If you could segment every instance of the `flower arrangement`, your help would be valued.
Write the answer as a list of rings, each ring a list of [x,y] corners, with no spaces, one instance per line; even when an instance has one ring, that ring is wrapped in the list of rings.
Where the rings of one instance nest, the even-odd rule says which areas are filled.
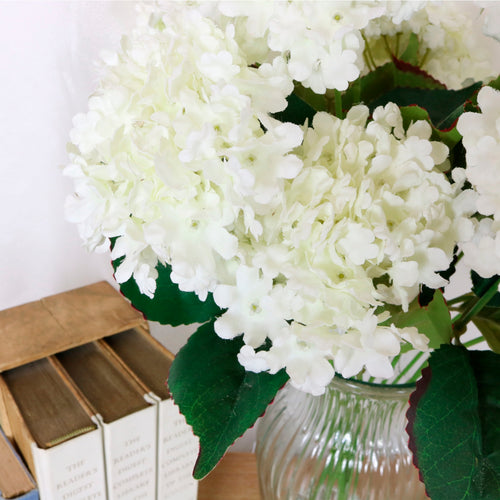
[[[200,454],[194,473],[199,479],[212,469],[230,444],[257,420],[286,380],[301,390],[320,395],[335,375],[401,381],[399,364],[406,353],[421,361],[407,380],[419,379],[409,412],[410,443],[430,498],[499,498],[500,476],[498,419],[500,412],[500,295],[498,291],[500,271],[500,91],[500,49],[496,5],[485,2],[363,2],[290,2],[169,2],[140,5],[137,29],[123,39],[120,52],[103,54],[103,76],[86,113],[75,116],[65,174],[74,179],[75,191],[67,202],[67,213],[90,250],[111,252],[116,278],[123,292],[148,319],[167,324],[200,324],[172,365],[168,383],[174,399],[200,439]],[[473,274],[470,293],[445,301],[442,293],[459,260]],[[463,335],[472,320],[490,348],[484,352],[463,347]]]

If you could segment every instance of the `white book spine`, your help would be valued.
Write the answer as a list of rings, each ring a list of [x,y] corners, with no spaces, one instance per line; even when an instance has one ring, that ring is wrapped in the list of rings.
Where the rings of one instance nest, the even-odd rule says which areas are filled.
[[[101,430],[97,429],[73,438],[49,449],[41,449],[33,442],[31,446],[36,475],[41,500],[103,500],[107,499],[106,490],[106,482],[102,449]]]
[[[102,423],[103,428],[106,468],[108,483],[108,492],[109,500],[151,500],[155,498],[156,492],[156,441],[157,437],[156,420],[156,408],[154,405],[126,416],[111,423]]]
[[[172,400],[164,400],[159,403],[159,447],[158,488],[158,500],[197,500],[198,482],[192,476],[193,469],[196,461],[199,449],[199,440],[193,433],[191,428],[186,422],[184,417]]]

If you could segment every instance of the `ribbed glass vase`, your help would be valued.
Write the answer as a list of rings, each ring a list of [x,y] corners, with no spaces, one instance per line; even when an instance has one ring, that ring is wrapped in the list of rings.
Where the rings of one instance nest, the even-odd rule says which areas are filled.
[[[262,500],[417,500],[426,499],[425,490],[412,463],[412,455],[408,448],[405,415],[413,386],[397,386],[377,385],[341,379],[336,376],[323,396],[313,396],[297,390],[288,384],[279,393],[259,424],[257,432],[257,459]]]

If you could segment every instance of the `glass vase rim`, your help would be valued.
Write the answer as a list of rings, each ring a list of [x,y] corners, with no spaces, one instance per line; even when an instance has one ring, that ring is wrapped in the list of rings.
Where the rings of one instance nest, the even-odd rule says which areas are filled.
[[[416,382],[407,382],[399,384],[382,383],[378,383],[355,379],[356,378],[346,378],[337,373],[329,384],[335,386],[342,385],[346,385],[356,391],[367,391],[373,393],[383,392],[386,397],[405,395],[414,391],[416,387]]]

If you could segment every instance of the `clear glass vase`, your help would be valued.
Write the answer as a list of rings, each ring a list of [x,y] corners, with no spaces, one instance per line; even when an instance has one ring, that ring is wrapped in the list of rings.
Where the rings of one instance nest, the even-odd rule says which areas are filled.
[[[397,386],[377,385],[341,379],[336,377],[332,382],[323,396],[314,396],[296,390],[288,383],[268,408],[257,429],[257,459],[262,500],[426,500],[425,489],[412,462],[412,455],[408,448],[405,415],[413,385]]]

